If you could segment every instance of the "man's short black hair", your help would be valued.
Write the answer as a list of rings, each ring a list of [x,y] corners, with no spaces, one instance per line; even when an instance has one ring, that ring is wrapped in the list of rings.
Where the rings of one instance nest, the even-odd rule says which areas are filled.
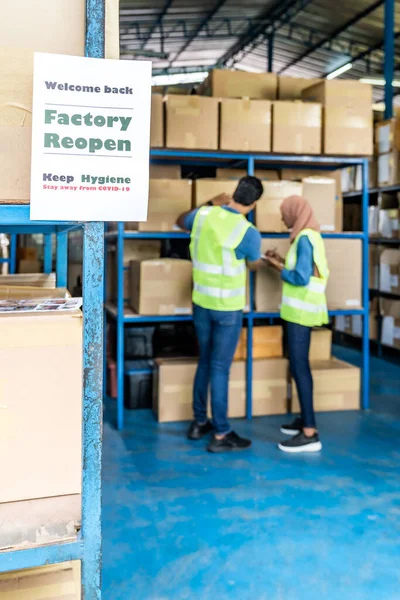
[[[260,198],[263,193],[263,186],[261,182],[257,177],[251,176],[246,176],[241,178],[235,191],[233,195],[233,200],[237,203],[245,206],[249,206],[255,202]]]

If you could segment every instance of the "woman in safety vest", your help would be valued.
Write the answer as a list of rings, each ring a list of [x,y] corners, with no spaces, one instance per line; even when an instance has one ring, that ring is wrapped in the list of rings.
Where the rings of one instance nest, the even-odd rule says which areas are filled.
[[[283,425],[281,429],[282,433],[295,436],[279,445],[279,449],[286,452],[316,452],[322,449],[316,425],[313,404],[313,381],[309,361],[309,353],[312,328],[328,324],[328,315],[325,291],[329,273],[324,244],[320,232],[320,228],[307,201],[299,196],[290,196],[284,200],[281,206],[282,219],[290,231],[290,239],[291,245],[285,261],[274,252],[268,252],[266,256],[268,263],[282,274],[283,290],[281,309],[281,317],[285,324],[291,374],[295,380],[301,408],[301,417],[297,418],[289,425]]]

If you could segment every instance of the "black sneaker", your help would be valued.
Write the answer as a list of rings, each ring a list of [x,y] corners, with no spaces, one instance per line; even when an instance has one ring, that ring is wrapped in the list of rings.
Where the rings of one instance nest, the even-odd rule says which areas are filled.
[[[312,437],[307,437],[302,431],[288,440],[280,443],[278,446],[279,449],[285,452],[291,453],[312,452],[319,452],[322,448],[322,444],[320,441],[318,433],[315,433]]]
[[[247,439],[239,437],[235,432],[232,431],[219,440],[214,436],[212,440],[207,449],[210,453],[219,453],[244,450],[251,446],[251,441]]]
[[[294,436],[301,432],[303,429],[303,422],[301,418],[297,416],[291,424],[282,425],[280,429],[281,433]]]
[[[187,434],[187,437],[191,440],[199,440],[212,431],[213,427],[210,421],[205,422],[207,423],[201,424],[197,423],[197,421],[193,421],[191,424]]]

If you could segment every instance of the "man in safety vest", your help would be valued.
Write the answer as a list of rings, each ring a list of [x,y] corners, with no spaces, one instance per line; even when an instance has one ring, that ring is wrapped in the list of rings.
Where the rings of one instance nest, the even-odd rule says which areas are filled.
[[[251,270],[263,265],[261,258],[261,235],[246,218],[264,191],[261,181],[255,177],[248,176],[241,179],[232,197],[222,194],[201,207],[183,214],[177,220],[178,226],[191,232],[190,252],[193,264],[193,319],[200,350],[199,361],[194,383],[193,398],[194,420],[188,432],[189,439],[197,440],[213,431],[214,435],[207,449],[211,452],[225,452],[245,449],[251,445],[250,440],[243,439],[231,430],[227,417],[229,374],[242,326],[243,312],[246,302],[246,261]],[[207,419],[207,402],[209,387],[211,391],[212,423]]]

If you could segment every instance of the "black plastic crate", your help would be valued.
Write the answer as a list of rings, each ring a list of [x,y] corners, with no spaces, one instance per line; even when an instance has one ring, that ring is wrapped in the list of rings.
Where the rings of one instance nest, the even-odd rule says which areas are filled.
[[[153,364],[153,361],[145,360],[135,360],[133,361],[125,361],[125,379],[124,402],[125,408],[130,409],[146,409],[152,407]]]
[[[146,359],[150,359],[154,357],[153,339],[155,331],[155,326],[138,327],[134,326],[135,327],[125,327],[124,332],[124,352],[125,360]]]

